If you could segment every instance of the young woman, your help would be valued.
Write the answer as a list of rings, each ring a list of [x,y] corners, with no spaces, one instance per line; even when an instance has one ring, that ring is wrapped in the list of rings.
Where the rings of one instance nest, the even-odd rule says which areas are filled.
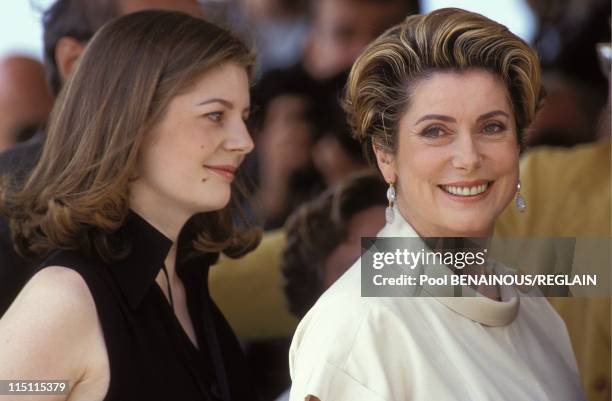
[[[525,206],[517,194],[519,158],[523,134],[535,116],[542,94],[537,55],[507,28],[480,15],[457,9],[441,9],[426,15],[412,16],[379,37],[359,58],[351,71],[347,93],[347,107],[355,133],[393,191],[388,196],[394,206],[388,209],[388,221],[378,237],[491,237],[496,218],[516,195],[519,209]],[[361,262],[357,262],[325,293],[302,320],[294,336],[290,355],[292,382],[291,400],[355,401],[504,400],[521,401],[584,400],[566,326],[544,298],[525,297],[513,286],[500,286],[473,297],[361,297]],[[453,268],[441,265],[443,274],[454,274]],[[420,265],[426,274],[430,266]]]
[[[258,243],[259,233],[242,222],[234,193],[237,168],[254,146],[245,124],[250,109],[249,78],[254,59],[249,49],[229,32],[197,18],[176,12],[146,11],[121,17],[103,28],[93,38],[55,106],[42,156],[30,178],[16,191],[3,186],[2,209],[10,217],[13,236],[21,254],[45,257],[44,262],[0,321],[0,378],[6,380],[68,380],[69,392],[59,395],[29,395],[31,400],[253,400],[237,340],[209,296],[207,286],[208,267],[220,252],[239,257]]]

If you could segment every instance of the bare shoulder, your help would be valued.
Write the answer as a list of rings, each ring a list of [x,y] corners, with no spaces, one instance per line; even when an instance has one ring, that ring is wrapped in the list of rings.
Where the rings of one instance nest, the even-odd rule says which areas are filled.
[[[38,318],[30,324],[46,324],[53,325],[61,321],[65,325],[71,321],[79,323],[78,327],[82,327],[93,312],[95,317],[95,305],[88,287],[81,275],[72,269],[60,266],[50,266],[36,273],[26,284],[0,322],[8,321],[15,319],[22,321],[28,318]],[[1,322],[0,328],[5,327]]]
[[[34,289],[51,291],[59,289],[68,296],[72,297],[91,298],[87,285],[81,275],[73,269],[61,266],[49,266],[36,273],[23,289],[30,287]]]
[[[79,273],[69,268],[58,266],[50,266],[36,273],[25,286],[4,316],[0,320],[0,358],[3,362],[0,366],[0,378],[41,379],[49,379],[53,376],[69,379],[73,385],[84,378],[85,374],[90,368],[91,362],[83,360],[82,355],[91,354],[92,348],[100,348],[101,331],[93,298],[86,283]]]

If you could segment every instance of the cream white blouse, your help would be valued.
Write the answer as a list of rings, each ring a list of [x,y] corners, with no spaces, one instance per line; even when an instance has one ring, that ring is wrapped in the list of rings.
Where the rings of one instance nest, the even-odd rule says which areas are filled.
[[[545,298],[526,296],[511,286],[500,288],[502,302],[480,296],[463,298],[439,297],[361,297],[361,277],[359,260],[322,296],[298,325],[290,350],[290,369],[292,381],[290,401],[302,401],[310,394],[324,401],[399,401],[478,400],[503,401],[578,401],[586,399],[580,383],[575,360],[565,325]],[[418,233],[396,212],[396,220],[379,231],[378,237],[416,237]]]

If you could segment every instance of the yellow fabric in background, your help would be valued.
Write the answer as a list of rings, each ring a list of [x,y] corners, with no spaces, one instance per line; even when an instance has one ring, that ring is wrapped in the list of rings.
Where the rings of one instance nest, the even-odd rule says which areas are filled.
[[[527,153],[521,161],[521,178],[522,188],[521,192],[527,203],[527,210],[523,213],[518,213],[512,201],[497,221],[496,233],[505,236],[575,237],[579,236],[602,237],[610,236],[611,215],[610,172],[611,147],[609,142],[595,144],[579,145],[572,148],[537,148]]]
[[[244,257],[236,260],[222,256],[217,264],[211,267],[209,278],[209,285],[212,297],[221,310],[240,340],[247,340],[266,339],[291,336],[298,322],[296,318],[289,313],[283,290],[283,279],[280,267],[282,252],[286,242],[284,233],[280,230],[265,233],[259,248]]]
[[[496,222],[496,235],[507,237],[611,237],[611,231],[611,149],[610,142],[575,146],[571,149],[539,148],[527,153],[521,162],[521,192],[527,203],[527,210],[522,214],[517,212],[513,201]],[[566,322],[587,396],[590,401],[609,401],[611,396],[610,298],[550,298],[551,303]]]

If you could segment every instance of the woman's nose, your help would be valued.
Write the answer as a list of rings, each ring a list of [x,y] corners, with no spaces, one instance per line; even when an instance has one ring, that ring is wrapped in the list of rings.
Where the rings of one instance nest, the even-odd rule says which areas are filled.
[[[481,157],[476,139],[470,132],[460,133],[458,140],[455,142],[455,146],[453,158],[453,167],[468,172],[478,169],[481,165]]]
[[[241,120],[240,122],[236,124],[236,127],[230,131],[229,136],[226,141],[226,148],[230,151],[234,152],[238,152],[244,154],[250,153],[254,148],[254,143],[248,130],[247,126],[245,122]]]

